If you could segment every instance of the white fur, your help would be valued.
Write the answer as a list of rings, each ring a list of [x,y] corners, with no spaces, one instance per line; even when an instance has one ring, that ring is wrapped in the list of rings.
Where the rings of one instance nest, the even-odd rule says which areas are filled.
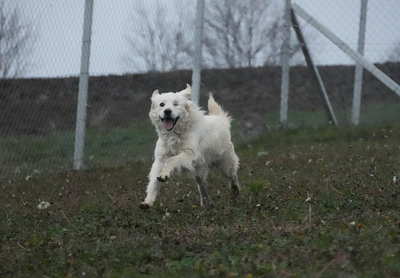
[[[186,89],[177,93],[165,93],[159,94],[158,90],[154,92],[151,99],[152,103],[149,115],[152,122],[155,126],[159,138],[156,145],[153,164],[149,176],[149,183],[147,189],[147,196],[140,206],[142,208],[149,208],[154,202],[158,193],[161,183],[171,177],[175,173],[186,169],[191,173],[197,182],[201,198],[201,205],[209,203],[206,179],[209,164],[214,164],[231,181],[231,191],[235,198],[239,192],[237,174],[239,159],[235,153],[230,134],[230,116],[216,103],[211,94],[208,102],[209,116],[205,114],[190,98],[192,90],[188,84]],[[165,110],[170,111],[170,117],[174,119],[179,118],[174,127],[170,129],[171,125],[167,125],[168,132],[160,119],[165,118]]]

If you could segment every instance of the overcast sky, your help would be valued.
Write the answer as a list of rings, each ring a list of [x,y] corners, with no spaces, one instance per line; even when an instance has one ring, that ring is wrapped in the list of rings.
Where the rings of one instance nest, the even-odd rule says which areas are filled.
[[[33,1],[15,0],[19,2],[30,19],[38,26],[37,44],[33,56],[34,66],[27,76],[40,77],[79,76],[84,7],[84,0],[37,0]],[[127,27],[131,22],[132,11],[138,3],[145,3],[150,10],[158,3],[172,0],[149,0],[141,2],[134,0],[94,0],[90,70],[91,75],[123,74],[129,71],[125,67],[122,60],[128,52],[126,41]],[[400,0],[368,0],[367,27],[365,53],[366,58],[372,62],[384,61],[395,46],[400,44]],[[361,0],[293,0],[353,48],[357,50],[359,16]],[[310,48],[315,60],[318,64],[344,64],[353,63],[351,59],[325,38],[313,30],[311,26],[306,23],[305,28],[314,35]],[[181,8],[188,9],[195,9],[195,0],[178,0],[182,2]],[[170,13],[175,14],[172,7]],[[274,0],[280,2],[284,0]]]

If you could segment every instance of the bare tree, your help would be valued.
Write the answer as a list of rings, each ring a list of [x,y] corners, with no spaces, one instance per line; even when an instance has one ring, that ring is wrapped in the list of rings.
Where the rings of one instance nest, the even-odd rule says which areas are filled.
[[[230,67],[228,68],[270,65],[276,65],[280,64],[280,52],[282,41],[281,37],[283,25],[283,19],[282,8],[272,3],[277,1],[265,0],[242,0],[238,1],[224,0],[210,0],[205,15],[205,33],[204,37],[205,55],[205,64],[212,67]],[[300,49],[293,44],[292,51],[292,56]]]
[[[192,32],[189,31],[188,25],[195,24],[189,20],[192,18],[184,12],[172,14],[183,9],[171,9],[172,4],[168,1],[168,6],[162,4],[146,9],[142,2],[138,4],[135,5],[141,8],[135,8],[130,26],[129,33],[126,39],[129,51],[124,59],[127,67],[131,70],[145,71],[149,72],[154,71],[166,71],[186,68],[190,68],[192,62],[191,55],[191,46]]]
[[[203,67],[209,67],[224,68],[249,67],[271,65],[279,65],[282,40],[283,16],[283,6],[272,0],[207,0],[206,5],[203,44]],[[170,0],[167,5],[159,2],[157,6],[146,7],[143,2],[135,2],[134,10],[127,40],[129,51],[124,59],[125,64],[132,70],[147,71],[165,71],[179,69],[192,68],[192,42],[195,28],[194,21],[195,1],[187,0]],[[293,57],[301,50],[296,39],[292,36],[291,56]],[[292,65],[299,62],[292,59]]]
[[[10,1],[0,0],[0,76],[3,78],[10,78],[19,77],[26,73],[30,64],[29,62],[29,58],[36,40],[33,24],[23,17],[18,6]]]

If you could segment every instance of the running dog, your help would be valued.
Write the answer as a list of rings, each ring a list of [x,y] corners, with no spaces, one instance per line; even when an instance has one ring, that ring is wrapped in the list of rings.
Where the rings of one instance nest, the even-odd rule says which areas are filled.
[[[230,182],[232,197],[237,197],[239,193],[239,185],[237,177],[237,172],[239,165],[239,160],[235,152],[231,139],[230,129],[231,117],[215,101],[211,93],[208,102],[208,116],[191,99],[191,88],[188,84],[186,89],[176,93],[171,92],[162,94],[157,90],[153,92],[151,99],[151,108],[149,116],[156,129],[159,138],[156,144],[154,155],[154,159],[149,176],[149,183],[146,191],[148,196],[138,205],[143,209],[147,209],[153,205],[161,185],[174,174],[183,170],[189,171],[197,183],[200,194],[201,205],[210,206],[210,200],[208,195],[206,178],[210,165],[215,165]]]

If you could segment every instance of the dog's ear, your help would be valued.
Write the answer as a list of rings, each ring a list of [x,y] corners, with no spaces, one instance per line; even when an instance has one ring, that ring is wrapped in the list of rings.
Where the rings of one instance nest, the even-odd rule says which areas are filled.
[[[185,105],[185,109],[188,113],[190,110],[190,106],[187,102]]]
[[[179,93],[186,97],[189,100],[191,100],[191,86],[189,84],[185,84],[187,85],[186,89],[185,89],[180,92]]]
[[[151,109],[154,109],[155,108],[155,104],[153,100],[154,97],[158,95],[159,95],[159,91],[157,90],[155,90],[152,95],[151,100],[152,104],[151,102]]]
[[[156,96],[154,95],[159,95],[159,91],[157,90],[156,90],[152,93],[152,97]]]

